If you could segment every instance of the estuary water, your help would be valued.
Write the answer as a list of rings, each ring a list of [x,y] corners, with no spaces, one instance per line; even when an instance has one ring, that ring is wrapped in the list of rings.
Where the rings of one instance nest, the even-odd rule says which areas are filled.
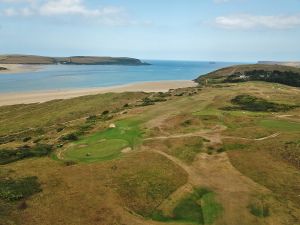
[[[0,93],[27,92],[49,90],[59,90],[79,88],[87,88],[104,87],[128,84],[132,83],[141,82],[171,80],[193,80],[199,76],[223,67],[239,64],[238,62],[204,62],[181,61],[144,60],[152,65],[132,66],[108,65],[52,65],[42,66],[38,71],[32,72],[9,74],[0,74]]]

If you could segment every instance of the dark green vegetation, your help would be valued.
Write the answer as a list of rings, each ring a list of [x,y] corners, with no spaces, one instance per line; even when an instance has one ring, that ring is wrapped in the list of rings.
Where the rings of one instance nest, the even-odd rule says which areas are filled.
[[[257,217],[265,218],[266,217],[270,216],[270,211],[269,206],[265,204],[262,202],[257,202],[259,203],[254,203],[249,205],[248,207],[251,213],[252,214]]]
[[[0,67],[0,71],[4,71],[8,69],[4,67]]]
[[[222,69],[216,71],[203,76],[198,77],[196,80],[199,83],[204,85],[208,84],[223,83],[234,83],[252,81],[263,81],[267,82],[283,84],[296,87],[300,87],[300,69],[293,67],[278,65],[269,65],[257,64],[255,65],[247,65],[235,66]]]
[[[173,217],[167,217],[162,214],[162,212],[156,212],[152,215],[153,219],[160,221],[172,221],[185,222],[195,224],[213,224],[215,220],[219,217],[223,210],[221,205],[215,201],[214,193],[206,189],[202,188],[200,188],[193,190],[195,191],[179,201],[173,211]]]
[[[247,71],[243,73],[237,72],[229,76],[223,81],[225,82],[232,83],[236,82],[255,81],[261,81],[277,83],[283,84],[291,86],[300,87],[300,73],[296,73],[291,71],[283,71],[283,72],[275,70],[273,71],[257,70],[253,70],[251,71]]]
[[[16,179],[18,180],[10,179],[0,179],[0,199],[2,199],[6,201],[14,201],[29,197],[32,195],[41,191],[40,185],[38,181],[37,177],[25,177],[27,178]]]
[[[1,165],[13,162],[27,158],[34,157],[40,157],[49,155],[52,149],[52,146],[50,145],[42,144],[38,144],[32,147],[28,146],[23,146],[19,147],[16,149],[0,149],[0,165]]]
[[[124,121],[119,121],[112,125],[116,127],[109,128],[102,132],[99,132],[87,137],[83,137],[79,140],[73,143],[71,147],[68,149],[64,155],[64,159],[68,160],[72,160],[86,162],[93,162],[97,161],[110,160],[115,158],[120,155],[122,150],[126,148],[134,149],[137,145],[141,143],[141,132],[139,128],[139,122],[134,120],[122,120]]]
[[[244,94],[245,95],[239,95],[232,99],[231,103],[238,106],[228,107],[224,107],[223,110],[244,110],[256,112],[275,112],[286,111],[299,107],[294,105],[280,104],[268,101],[262,98],[257,98],[257,97]]]
[[[0,55],[0,63],[5,64],[58,64],[62,64],[85,65],[149,65],[145,63],[144,63],[137,59],[132,58],[120,57],[105,57],[87,56],[83,56],[61,57],[50,57],[30,55]]]

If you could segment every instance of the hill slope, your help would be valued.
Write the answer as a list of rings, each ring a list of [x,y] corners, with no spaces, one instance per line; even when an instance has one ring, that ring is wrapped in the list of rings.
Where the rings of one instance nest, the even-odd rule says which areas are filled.
[[[253,65],[241,65],[224,68],[207,74],[202,76],[198,77],[195,81],[201,84],[226,83],[232,83],[252,81],[262,81],[271,82],[289,85],[291,86],[300,87],[300,69],[294,67],[279,65],[272,65],[257,64]]]
[[[109,57],[87,56],[83,56],[61,57],[50,57],[31,55],[3,55],[1,56],[0,57],[0,64],[64,64],[87,65],[147,65],[147,64],[138,59],[125,57]]]
[[[232,85],[215,85],[172,90],[166,93],[129,93],[115,94],[111,93],[64,100],[57,100],[40,104],[18,105],[0,107],[0,224],[44,225],[83,225],[87,224],[108,225],[112,224],[133,225],[185,225],[189,224],[206,225],[293,225],[300,224],[300,107],[300,89],[263,82],[249,82]]]

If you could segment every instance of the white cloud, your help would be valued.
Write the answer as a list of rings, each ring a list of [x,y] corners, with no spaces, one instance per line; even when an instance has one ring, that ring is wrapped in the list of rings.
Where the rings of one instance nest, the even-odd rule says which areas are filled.
[[[3,10],[3,14],[7,16],[14,16],[18,14],[18,12],[13,8],[8,8]]]
[[[93,9],[87,9],[83,4],[81,0],[51,0],[43,4],[39,9],[39,13],[42,15],[65,15],[70,14],[83,15],[88,16],[86,15],[91,15],[96,16],[101,14],[101,13],[99,9],[91,10]],[[103,10],[102,8],[101,11]]]
[[[299,26],[300,28],[300,14],[298,15],[286,15],[270,16],[258,15],[244,14],[240,14],[242,15],[223,16],[217,17],[215,20],[215,24],[220,27],[222,28],[233,29],[249,29],[258,28],[279,29],[287,29],[294,28]]]
[[[92,18],[96,22],[107,25],[127,25],[138,24],[138,22],[131,20],[130,17],[124,9],[120,7],[112,6],[106,6],[95,8],[91,8],[87,6],[83,0],[47,0],[43,1],[29,0],[0,0],[0,1],[13,4],[14,7],[7,8],[0,12],[0,15],[9,16],[45,16],[49,17],[54,16],[74,16],[79,17]],[[23,3],[20,5],[16,4],[18,3]]]

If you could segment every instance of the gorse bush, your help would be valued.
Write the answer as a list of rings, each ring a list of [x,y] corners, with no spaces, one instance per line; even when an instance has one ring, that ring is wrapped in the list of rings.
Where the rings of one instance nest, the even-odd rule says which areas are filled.
[[[265,218],[266,217],[270,216],[270,209],[268,205],[263,203],[257,203],[253,204],[250,204],[248,207],[250,211],[251,214],[257,217]]]
[[[287,111],[295,108],[299,106],[292,105],[273,103],[275,102],[270,102],[264,99],[253,96],[247,95],[239,95],[234,98],[231,101],[232,105],[233,104],[237,106],[224,107],[223,110],[244,110],[256,112],[274,112]]]
[[[78,133],[70,133],[68,134],[61,137],[60,136],[60,140],[65,141],[75,141],[79,139],[79,137]]]
[[[300,73],[298,73],[291,71],[281,71],[275,70],[271,71],[261,70],[250,70],[252,71],[247,71],[243,73],[239,72],[233,74],[227,77],[228,78],[223,81],[226,82],[235,82],[256,81],[261,81],[277,83],[283,84],[296,87],[300,87]]]
[[[16,180],[10,179],[1,179],[0,182],[0,198],[6,201],[14,201],[22,199],[30,196],[41,191],[40,185],[38,181],[37,177],[28,177]]]
[[[25,158],[34,157],[40,157],[48,155],[51,151],[52,150],[52,146],[51,145],[41,144],[37,144],[37,145],[33,147],[27,146],[26,145],[22,147],[12,150],[8,149],[4,149],[0,150],[0,165],[1,165],[17,161]]]

